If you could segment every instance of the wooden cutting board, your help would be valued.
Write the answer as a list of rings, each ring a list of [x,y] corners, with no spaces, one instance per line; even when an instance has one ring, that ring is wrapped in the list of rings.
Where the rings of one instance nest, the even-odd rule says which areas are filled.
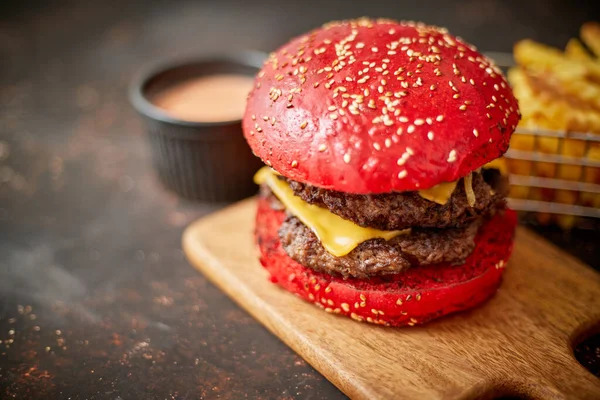
[[[600,329],[600,275],[524,228],[518,228],[514,252],[505,274],[504,282],[495,297],[475,310],[453,315],[420,327],[388,328],[357,322],[327,313],[282,290],[268,280],[267,273],[258,262],[253,236],[255,200],[249,199],[195,222],[183,234],[183,248],[192,264],[350,397],[360,399],[454,399],[495,398],[508,395],[539,399],[600,399],[600,380],[583,368],[573,357],[572,343],[590,329]]]

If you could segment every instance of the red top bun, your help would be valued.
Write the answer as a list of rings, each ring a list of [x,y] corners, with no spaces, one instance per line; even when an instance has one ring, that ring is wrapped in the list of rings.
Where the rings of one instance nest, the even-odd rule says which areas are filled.
[[[243,122],[244,134],[255,154],[277,171],[288,178],[327,189],[353,193],[379,193],[425,189],[440,183],[457,180],[504,153],[519,119],[518,104],[500,70],[472,46],[449,34],[444,29],[411,22],[360,19],[330,23],[290,42],[271,54],[256,78],[255,85],[249,96]]]

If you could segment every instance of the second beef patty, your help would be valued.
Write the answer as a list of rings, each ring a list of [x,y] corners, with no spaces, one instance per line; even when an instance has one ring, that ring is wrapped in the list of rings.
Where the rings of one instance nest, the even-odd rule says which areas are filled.
[[[280,228],[279,233],[281,244],[288,255],[297,262],[316,271],[347,277],[366,278],[370,276],[400,273],[408,268],[444,262],[455,264],[462,263],[474,249],[475,245],[474,239],[481,223],[481,219],[473,221],[466,227],[446,229],[432,229],[414,228],[407,234],[402,234],[387,241],[383,239],[371,239],[360,244],[347,255],[339,257],[333,256],[322,245],[314,233],[297,218],[290,215],[283,223]]]

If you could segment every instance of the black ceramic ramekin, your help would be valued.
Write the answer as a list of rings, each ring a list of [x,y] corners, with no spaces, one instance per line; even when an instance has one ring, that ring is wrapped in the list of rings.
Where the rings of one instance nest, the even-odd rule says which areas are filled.
[[[137,111],[142,115],[147,131],[151,149],[153,163],[160,179],[166,187],[187,198],[208,202],[229,202],[253,195],[257,191],[252,179],[253,175],[262,165],[261,161],[253,155],[242,134],[241,120],[218,122],[193,122],[181,120],[169,116],[166,112],[152,104],[151,99],[154,94],[173,84],[190,78],[216,74],[242,74],[254,77],[266,56],[258,52],[240,52],[238,53],[207,57],[163,64],[145,70],[135,78],[130,88],[130,100]]]

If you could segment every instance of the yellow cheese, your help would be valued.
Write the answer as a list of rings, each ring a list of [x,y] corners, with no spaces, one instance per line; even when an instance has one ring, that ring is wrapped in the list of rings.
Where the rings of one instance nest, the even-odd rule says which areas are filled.
[[[409,233],[411,229],[391,231],[386,231],[370,228],[361,227],[332,213],[326,209],[306,203],[300,198],[294,195],[293,191],[287,183],[277,178],[276,172],[270,168],[264,167],[255,174],[254,182],[258,184],[266,183],[275,195],[285,206],[289,211],[314,232],[326,250],[333,255],[339,257],[347,254],[364,241],[376,238],[381,238],[388,240],[398,235]],[[458,181],[441,183],[429,189],[417,191],[420,196],[430,201],[443,205],[447,203],[457,185]],[[483,166],[484,169],[497,169],[505,176],[508,172],[504,158],[499,158]],[[465,179],[465,189],[470,195],[469,204],[474,203],[474,195],[471,185],[471,179]]]
[[[447,203],[457,185],[458,180],[453,182],[447,182],[439,184],[429,189],[423,190],[419,190],[418,192],[420,196],[430,201],[443,205]],[[486,169],[498,169],[502,175],[507,175],[508,171],[505,160],[502,158],[498,158],[488,163],[481,168]],[[474,197],[471,180],[470,178],[465,177],[465,189],[469,198],[470,196],[469,203],[472,207],[474,203]]]
[[[481,168],[486,169],[495,169],[499,170],[501,174],[505,176],[508,175],[508,168],[505,159],[501,157],[501,158],[496,159],[488,163]]]
[[[457,185],[457,181],[452,182],[448,182],[439,184],[429,189],[423,190],[419,190],[418,192],[420,196],[428,200],[442,205],[446,204],[455,189]]]
[[[376,238],[382,238],[387,240],[404,233],[409,233],[411,229],[391,231],[386,231],[370,228],[361,227],[332,213],[326,209],[304,202],[300,197],[296,196],[287,183],[279,179],[273,170],[267,167],[263,167],[255,174],[254,181],[258,184],[266,183],[276,197],[284,204],[287,210],[313,231],[327,251],[337,257],[343,256],[349,253],[362,242]]]

